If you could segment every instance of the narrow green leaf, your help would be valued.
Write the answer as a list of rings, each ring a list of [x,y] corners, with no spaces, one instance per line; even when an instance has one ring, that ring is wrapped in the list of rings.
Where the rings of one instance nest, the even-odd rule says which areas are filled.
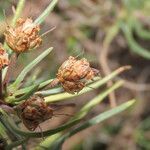
[[[26,137],[41,138],[41,136],[43,136],[45,137],[46,136],[50,136],[62,131],[71,127],[75,125],[81,121],[79,120],[74,120],[71,122],[65,124],[57,128],[48,130],[47,131],[43,131],[42,134],[42,135],[41,134],[41,132],[28,132],[20,130],[18,127],[10,117],[11,116],[6,115],[8,116],[4,115],[0,115],[0,119],[2,123],[4,122],[6,123],[7,121],[7,126],[9,126],[13,131],[14,132],[19,135]]]
[[[16,97],[20,95],[22,95],[29,92],[31,89],[32,91],[32,87],[33,89],[35,85],[31,85],[33,86],[26,87],[18,90],[14,93],[14,97],[15,95]]]
[[[57,134],[50,136],[43,140],[34,150],[46,150],[53,144],[55,140],[59,138],[61,135],[61,133],[57,133]]]
[[[0,134],[1,136],[6,134],[4,127],[0,122]]]
[[[97,105],[103,100],[105,99],[103,98],[106,98],[110,93],[118,88],[123,85],[123,81],[120,81],[116,83],[111,87],[107,89],[103,92],[101,93],[93,99],[89,101],[86,105],[84,105],[81,109],[73,118],[74,119],[79,119],[84,117],[91,109]]]
[[[101,103],[99,102],[103,102],[101,101],[104,100],[105,97],[108,96],[109,92],[110,93],[121,86],[123,82],[121,81],[122,82],[118,82],[108,89],[107,89],[103,92],[91,100],[86,104],[82,107],[80,111],[76,113],[76,115],[72,118],[71,118],[70,122],[72,122],[74,120],[81,119],[86,116],[91,109],[95,106]],[[45,139],[36,149],[36,150],[40,150],[40,146],[42,149],[42,147],[46,147],[47,148],[51,146],[52,144],[51,140],[52,141],[51,137],[49,137]],[[56,136],[55,139],[59,137],[57,136]],[[60,138],[60,135],[59,136]]]
[[[52,0],[51,2],[41,15],[33,22],[36,24],[41,24],[49,14],[53,9],[57,3],[59,1],[57,0]]]
[[[25,2],[25,0],[19,0],[16,11],[14,17],[12,21],[12,26],[14,26],[17,20],[21,15]]]
[[[150,50],[148,50],[144,48],[139,45],[138,44],[134,39],[131,31],[129,27],[122,22],[121,27],[123,31],[129,46],[132,51],[137,54],[147,59],[150,59]]]
[[[45,96],[45,100],[47,103],[59,101],[66,99],[64,100],[78,96],[90,91],[99,87],[105,84],[110,80],[112,79],[125,70],[130,68],[130,66],[123,66],[125,67],[121,67],[116,70],[109,75],[100,80],[97,81],[89,85],[91,88],[87,87],[86,87],[81,91],[77,94],[70,94],[65,92],[65,93],[56,94],[46,97]]]
[[[25,100],[26,100],[31,96],[37,91],[39,86],[37,85],[35,85],[31,90],[19,98],[14,99],[11,103],[13,104],[13,103],[15,104],[19,104],[20,101]]]
[[[17,90],[14,94],[15,96],[24,94],[30,91],[35,85],[34,85],[27,87]],[[54,79],[50,79],[48,80],[43,82],[39,84],[37,85],[39,85],[38,90],[41,89],[49,84],[50,84],[50,82]]]
[[[49,136],[64,130],[73,126],[77,124],[87,113],[89,111],[103,99],[111,92],[117,88],[122,85],[122,82],[118,82],[108,89],[105,89],[107,90],[103,92],[101,96],[100,95],[96,98],[95,98],[90,102],[82,108],[79,114],[77,112],[77,115],[67,123],[55,129],[50,130],[42,132],[43,136]],[[41,133],[40,132],[34,133],[30,132],[26,132],[22,131],[19,129],[18,128],[11,119],[12,118],[7,117],[4,117],[8,122],[13,130],[17,133],[23,136],[40,137],[41,135]]]
[[[53,80],[54,79],[50,79],[46,81],[45,81],[41,83],[40,82],[39,89],[41,89],[43,88],[52,82]]]
[[[121,104],[121,105],[109,110],[102,113],[93,118],[88,121],[87,121],[81,125],[79,127],[72,130],[68,133],[67,133],[61,137],[59,138],[58,139],[53,145],[51,148],[48,149],[55,150],[61,150],[62,146],[62,144],[63,144],[65,140],[79,132],[80,132],[85,129],[97,124],[119,113],[120,113],[128,108],[135,103],[135,100],[130,100],[132,101],[129,101],[125,103]]]
[[[40,94],[44,96],[49,96],[55,94],[57,94],[64,91],[62,87],[57,87],[59,88],[54,88],[46,90],[41,91],[41,90],[35,93]],[[94,81],[98,81],[100,78],[101,77],[96,77],[95,76]],[[89,84],[93,82],[89,81]],[[53,78],[51,81],[54,80]],[[43,84],[43,86],[42,89],[44,86]],[[47,83],[47,85],[48,85],[48,84]]]
[[[10,138],[11,139],[15,140],[13,139],[18,139],[21,137],[11,128],[11,124],[10,126],[7,121],[2,118],[5,117],[7,115],[4,111],[4,110],[0,108],[0,121],[3,126],[4,126],[6,130],[9,134],[7,134]]]
[[[30,72],[33,68],[34,67],[39,63],[39,62],[43,60],[43,58],[44,58],[51,52],[53,48],[52,47],[46,50],[41,54],[34,60],[28,65],[24,68],[15,81],[10,87],[10,90],[12,88],[13,89],[14,87],[15,90],[18,89],[21,83],[29,71]]]
[[[47,96],[60,93],[61,92],[63,92],[63,89],[61,88],[54,88],[52,89],[41,91],[36,92],[36,94],[41,94],[39,95]]]

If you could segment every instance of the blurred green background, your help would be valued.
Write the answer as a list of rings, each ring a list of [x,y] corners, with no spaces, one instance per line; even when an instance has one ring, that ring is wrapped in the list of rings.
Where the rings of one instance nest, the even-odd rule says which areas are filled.
[[[19,61],[17,65],[18,71],[22,69],[22,65],[24,66],[38,54],[47,47],[53,46],[54,50],[51,54],[34,72],[38,74],[38,69],[42,68],[44,72],[39,74],[39,81],[49,77],[54,77],[58,67],[65,60],[71,55],[87,58],[92,64],[92,66],[99,69],[102,76],[106,75],[117,68],[124,65],[131,65],[132,69],[118,77],[125,80],[125,86],[113,93],[119,104],[126,101],[131,98],[136,97],[138,101],[135,107],[131,110],[109,120],[100,125],[95,126],[80,133],[72,137],[66,141],[63,147],[64,150],[143,150],[150,150],[150,111],[149,107],[150,103],[150,28],[150,0],[59,0],[59,1],[53,12],[49,15],[41,27],[41,34],[54,27],[57,28],[43,38],[43,44],[38,50],[25,54],[19,58]],[[8,25],[13,15],[12,7],[16,8],[17,0],[0,0],[0,39],[2,43],[4,39],[3,33],[8,22]],[[25,8],[24,8],[22,16],[35,19],[46,7],[49,4],[50,0],[26,0]],[[104,103],[94,109],[90,115],[93,116],[99,111],[103,111],[105,106],[109,106],[109,102],[107,98]],[[97,94],[98,91],[81,96],[79,101],[77,102],[79,107],[83,102],[82,100],[91,97]],[[6,13],[6,17],[4,17],[3,9]],[[18,73],[16,72],[14,76]]]

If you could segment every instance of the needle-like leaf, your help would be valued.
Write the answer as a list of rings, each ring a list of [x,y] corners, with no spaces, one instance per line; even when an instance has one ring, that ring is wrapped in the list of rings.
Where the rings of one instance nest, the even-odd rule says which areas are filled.
[[[122,82],[119,82],[115,84],[111,87],[107,89],[103,92],[101,96],[100,95],[92,100],[86,105],[82,108],[79,114],[77,113],[74,118],[67,123],[57,128],[42,132],[43,136],[49,136],[55,134],[71,127],[74,126],[81,121],[81,120],[89,111],[103,99],[111,92],[117,88],[122,85]],[[7,122],[8,122],[9,126],[11,126],[11,127],[13,130],[14,131],[18,134],[23,136],[36,137],[41,137],[41,132],[26,132],[21,130],[17,127],[12,119],[8,116],[1,116],[2,121]]]
[[[122,104],[121,105],[114,108],[110,110],[104,112],[89,120],[84,123],[77,128],[76,128],[72,130],[68,133],[67,133],[56,140],[56,142],[52,145],[51,150],[61,150],[62,144],[63,144],[65,140],[79,132],[80,132],[85,129],[97,124],[100,123],[105,120],[119,113],[120,113],[128,108],[135,103],[135,100],[131,100],[127,102]]]
[[[51,52],[53,48],[51,46],[50,48],[46,50],[34,60],[28,65],[24,68],[15,81],[9,88],[13,90],[14,90],[18,89],[21,83],[24,79],[28,72],[30,72],[33,68],[34,67],[42,60],[44,59],[42,58],[44,58]]]
[[[52,0],[50,4],[48,6],[43,12],[34,22],[36,24],[41,24],[49,14],[53,9],[57,3],[59,1],[57,0]]]

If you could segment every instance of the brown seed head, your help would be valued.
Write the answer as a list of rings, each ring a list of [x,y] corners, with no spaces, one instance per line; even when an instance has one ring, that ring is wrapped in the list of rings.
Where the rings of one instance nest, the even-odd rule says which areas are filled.
[[[30,130],[35,130],[38,126],[41,123],[51,118],[52,118],[53,114],[53,109],[52,109],[48,106],[47,105],[44,101],[44,100],[45,99],[40,96],[35,95],[33,96],[18,106],[17,107],[17,111],[19,108],[19,114],[18,114],[19,116],[22,120],[25,126]]]
[[[4,49],[3,48],[1,44],[0,45],[0,69],[5,68],[3,67],[8,66],[9,62],[8,55]]]
[[[64,62],[59,69],[57,74],[57,78],[62,85],[65,91],[67,91],[69,93],[73,93],[78,92],[84,88],[87,81],[93,79],[98,73],[99,72],[95,69],[91,68],[89,62],[84,58],[80,60],[78,60],[74,57],[70,56],[69,59]]]
[[[18,19],[15,27],[7,27],[6,32],[4,33],[6,41],[8,45],[11,49],[17,53],[26,52],[32,49],[39,47],[42,41],[42,40],[39,35],[40,28],[39,26],[34,24],[32,19],[29,18],[25,19],[19,18],[21,19]]]

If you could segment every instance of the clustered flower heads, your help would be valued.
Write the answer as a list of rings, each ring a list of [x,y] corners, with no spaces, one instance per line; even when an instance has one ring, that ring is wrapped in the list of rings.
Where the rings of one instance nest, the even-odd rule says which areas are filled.
[[[8,26],[5,33],[4,32],[6,42],[11,49],[17,53],[26,52],[32,49],[39,47],[42,42],[42,40],[40,36],[39,35],[40,27],[38,25],[34,24],[33,20],[29,18],[25,19],[19,18],[16,23],[16,25],[17,26],[13,27]]]
[[[86,86],[87,82],[87,81],[91,80],[100,73],[99,72],[99,71],[91,67],[90,66],[89,62],[84,58],[79,60],[77,58],[70,56],[59,68],[55,79],[51,83],[51,87],[52,85],[54,86],[60,83],[65,91],[72,94],[79,92]],[[32,19],[26,18],[28,19],[24,19],[20,18],[21,19],[18,19],[15,27],[10,27],[8,26],[4,35],[5,35],[6,42],[9,47],[16,53],[19,54],[24,52],[28,52],[31,49],[37,48],[41,43],[42,41],[41,37],[39,35],[40,27],[33,22]],[[31,96],[28,100],[28,98],[24,99],[25,101],[18,105],[14,107],[23,123],[27,128],[28,129],[33,131],[34,130],[39,126],[39,124],[53,117],[54,116],[52,107],[48,106],[44,100],[44,98],[38,95],[37,95],[32,94],[35,96]],[[0,45],[0,69],[9,64],[8,55]]]
[[[16,109],[17,111],[19,116],[23,122],[23,123],[27,128],[27,129],[31,130],[35,130],[39,125],[41,123],[51,118],[52,118],[53,114],[53,109],[45,103],[44,98],[40,96],[36,95],[33,96],[29,98],[29,99],[17,106],[16,105]]]
[[[0,45],[0,69],[4,68],[4,67],[9,65],[9,60],[8,55],[4,49],[3,48],[1,44]]]
[[[56,89],[51,89],[45,90],[45,88],[52,88],[59,84],[63,87],[64,91],[73,94],[80,92],[85,86],[88,86],[90,80],[93,80],[95,76],[99,76],[99,71],[91,67],[89,62],[85,58],[79,59],[76,57],[71,56],[61,65],[56,74],[56,78],[52,80],[51,79],[45,80],[47,81],[36,80],[43,70],[41,68],[38,73],[34,73],[33,77],[29,74],[36,65],[40,62],[50,53],[53,48],[51,47],[47,49],[35,59],[26,66],[19,74],[15,80],[12,74],[16,65],[16,62],[20,54],[27,52],[38,47],[43,43],[41,37],[50,31],[46,32],[40,36],[39,33],[41,27],[37,24],[41,24],[47,16],[57,2],[56,0],[51,3],[39,17],[33,22],[33,20],[29,18],[25,19],[19,18],[16,23],[16,18],[21,15],[19,9],[23,7],[24,2],[19,4],[16,11],[13,21],[14,26],[8,26],[4,34],[5,38],[4,48],[0,44],[0,111],[1,109],[0,118],[2,125],[2,129],[4,135],[1,135],[0,142],[0,149],[19,149],[22,145],[22,149],[26,149],[25,145],[31,137],[39,138],[40,136],[39,132],[34,133],[30,132],[24,132],[19,126],[21,122],[28,130],[33,131],[38,127],[40,127],[40,124],[56,116],[63,115],[72,117],[72,115],[55,112],[58,111],[65,106],[70,107],[76,106],[72,104],[58,104],[54,102],[62,100],[66,97],[72,97],[65,94],[67,93],[56,93]],[[48,130],[41,134],[44,137],[52,135],[64,130],[77,124],[88,112],[93,107],[98,104],[99,100],[96,101],[93,106],[88,103],[81,108],[77,114],[64,124],[59,127],[55,128],[51,130]],[[56,148],[60,148],[66,138],[68,138],[70,134],[65,134],[55,140],[49,147]],[[78,128],[71,130],[73,134],[79,132]],[[127,105],[118,108],[118,110],[124,110]],[[85,125],[89,122],[85,122],[85,124],[82,124],[80,129],[84,129]],[[88,108],[83,115],[82,111],[85,107]],[[5,50],[12,50],[8,55]],[[8,68],[3,69],[6,65]],[[93,121],[96,117],[89,121]],[[110,79],[114,77],[113,74]],[[117,86],[121,85],[119,82]],[[106,92],[111,90],[107,89]],[[95,99],[91,100],[95,102]],[[10,64],[9,61],[9,56],[10,58]],[[9,49],[6,47],[8,45]],[[101,114],[104,116],[106,114]],[[43,143],[41,144],[45,147]],[[35,76],[35,80],[33,79]],[[30,81],[34,81],[34,83]],[[105,96],[107,96],[108,92]],[[107,81],[103,82],[106,83]]]
[[[57,76],[56,80],[60,83],[66,92],[74,94],[76,92],[78,92],[82,90],[85,86],[87,82],[87,81],[92,79],[97,75],[99,74],[99,71],[93,68],[91,68],[89,62],[84,58],[80,60],[78,60],[74,57],[70,56],[61,66],[58,70]],[[53,109],[45,103],[44,98],[40,96],[36,95],[34,95],[16,107],[17,112],[19,112],[18,114],[21,119],[22,120],[24,125],[30,130],[35,130],[39,125],[41,123],[53,117]]]
[[[59,81],[66,92],[74,94],[75,92],[79,92],[80,91],[85,87],[86,83],[88,80],[92,80],[95,76],[99,74],[99,71],[93,68],[91,68],[89,62],[84,58],[80,60],[78,60],[74,57],[70,56],[61,66],[58,71],[57,76],[58,81]]]

